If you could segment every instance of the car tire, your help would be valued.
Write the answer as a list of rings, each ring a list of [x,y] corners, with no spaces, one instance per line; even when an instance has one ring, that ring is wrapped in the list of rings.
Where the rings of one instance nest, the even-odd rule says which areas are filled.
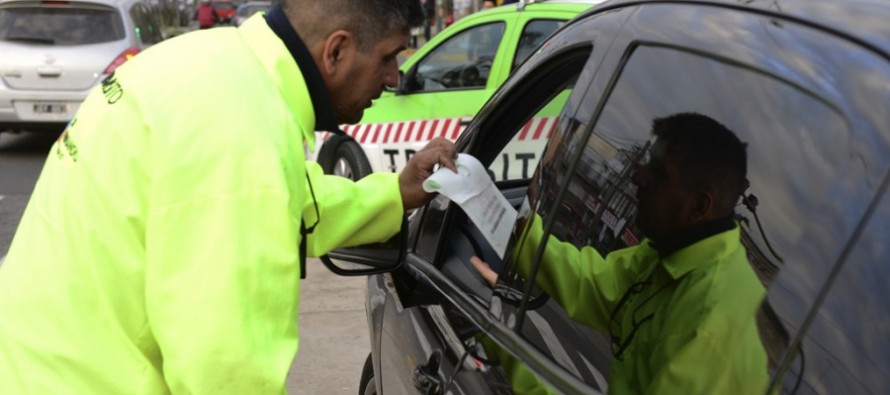
[[[318,154],[318,162],[326,174],[330,174],[342,176],[356,181],[372,173],[371,166],[363,151],[357,142],[349,136],[336,135],[327,140]]]
[[[372,358],[372,354],[369,354],[365,362],[362,372],[360,382],[358,395],[377,395],[378,393],[375,380],[374,373]]]

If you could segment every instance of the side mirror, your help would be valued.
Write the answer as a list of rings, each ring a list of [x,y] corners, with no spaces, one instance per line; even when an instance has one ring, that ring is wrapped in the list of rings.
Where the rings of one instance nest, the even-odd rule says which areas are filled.
[[[407,216],[403,216],[401,231],[386,242],[345,248],[336,249],[319,258],[326,267],[335,274],[343,276],[357,276],[383,273],[393,271],[400,268],[405,259],[407,248]]]

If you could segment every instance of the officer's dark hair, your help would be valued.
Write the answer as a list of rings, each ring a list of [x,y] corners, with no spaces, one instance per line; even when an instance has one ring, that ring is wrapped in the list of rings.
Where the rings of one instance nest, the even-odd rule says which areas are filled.
[[[707,116],[695,113],[680,113],[653,120],[653,134],[660,140],[665,140],[666,152],[677,166],[681,176],[681,186],[689,190],[706,190],[712,193],[716,212],[727,215],[731,213],[746,187],[746,173],[747,169],[746,148],[747,144],[741,142],[735,134],[722,124]]]
[[[408,32],[412,28],[420,26],[424,21],[424,13],[418,0],[283,0],[282,5],[287,16],[303,40],[310,46],[322,40],[335,30],[348,30],[356,39],[359,51],[368,52],[382,39],[400,31]]]

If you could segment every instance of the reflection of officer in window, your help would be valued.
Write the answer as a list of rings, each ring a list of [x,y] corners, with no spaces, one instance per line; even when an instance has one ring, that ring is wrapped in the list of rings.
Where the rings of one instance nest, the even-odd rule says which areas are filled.
[[[762,394],[767,384],[767,358],[758,334],[755,314],[766,292],[749,264],[733,215],[734,208],[744,189],[746,173],[745,145],[723,125],[703,115],[686,113],[655,120],[652,131],[657,138],[649,153],[649,161],[635,172],[632,179],[638,188],[639,213],[635,223],[647,237],[641,244],[612,252],[604,258],[592,247],[577,248],[552,237],[548,240],[535,283],[557,301],[573,319],[611,335],[613,356],[609,382],[609,394]],[[512,255],[520,272],[529,273],[542,232],[541,217],[533,217],[525,228],[526,240]],[[501,359],[518,392],[549,392],[521,366],[508,358]],[[496,280],[496,274],[474,256],[473,262],[491,284]]]

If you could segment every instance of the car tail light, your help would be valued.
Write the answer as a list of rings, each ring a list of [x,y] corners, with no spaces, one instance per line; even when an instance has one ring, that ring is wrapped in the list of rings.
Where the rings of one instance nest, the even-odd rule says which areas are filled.
[[[131,47],[122,52],[105,70],[103,74],[110,74],[118,67],[139,53],[139,48]]]

